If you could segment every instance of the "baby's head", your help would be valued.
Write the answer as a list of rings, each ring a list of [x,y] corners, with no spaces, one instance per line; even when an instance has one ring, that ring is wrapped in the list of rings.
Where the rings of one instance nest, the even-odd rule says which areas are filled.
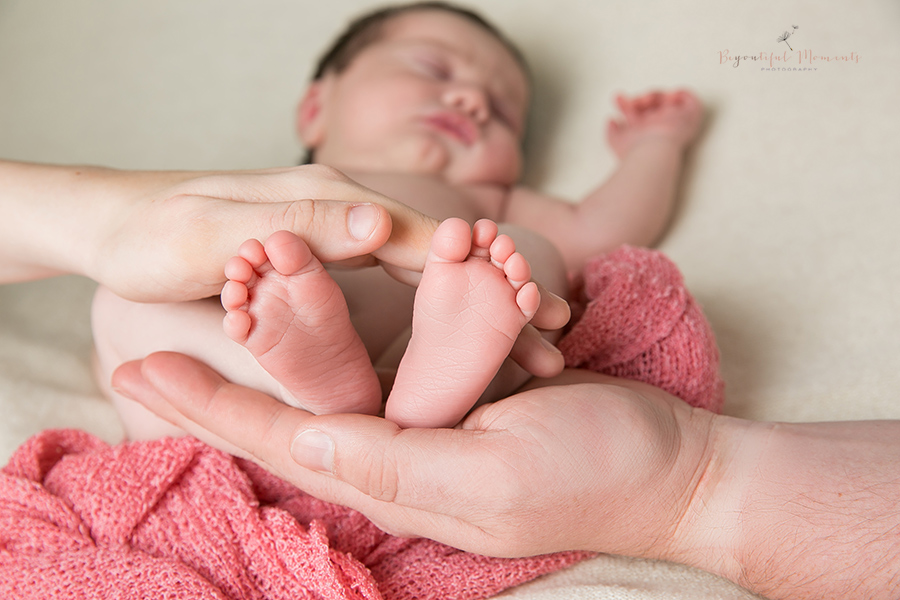
[[[298,108],[297,125],[301,139],[317,161],[350,171],[435,174],[454,184],[488,184],[512,185],[521,172],[521,144],[529,98],[529,82],[525,63],[520,53],[501,33],[473,12],[437,1],[386,8],[357,19],[324,55]]]

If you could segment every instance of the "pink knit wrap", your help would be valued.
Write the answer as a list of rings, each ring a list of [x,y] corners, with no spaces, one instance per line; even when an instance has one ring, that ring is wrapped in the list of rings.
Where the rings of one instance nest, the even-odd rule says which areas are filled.
[[[498,559],[469,554],[429,540],[396,538],[384,533],[357,512],[314,499],[252,464],[213,449],[192,438],[168,439],[111,446],[83,432],[72,430],[44,431],[21,446],[0,474],[0,598],[233,599],[406,599],[483,598],[585,558],[586,553],[568,553],[521,559]]]
[[[312,498],[248,462],[226,455],[190,438],[109,445],[85,433],[72,430],[44,431],[20,447],[0,474],[0,598],[335,599],[481,599],[591,556],[581,551],[519,559],[497,559],[466,553],[426,539],[402,539],[385,534],[359,513]],[[722,385],[717,375],[718,353],[709,327],[674,266],[658,252],[625,248],[591,263],[585,271],[586,304],[583,315],[560,344],[570,366],[581,366],[658,385],[698,406],[718,410],[722,402]]]
[[[574,324],[558,345],[566,359],[566,366],[586,369],[618,377],[645,382],[665,390],[694,406],[720,413],[724,402],[724,385],[719,373],[719,354],[713,333],[698,304],[685,287],[682,275],[674,263],[659,251],[624,246],[609,254],[594,259],[585,266],[580,301],[573,303]]]

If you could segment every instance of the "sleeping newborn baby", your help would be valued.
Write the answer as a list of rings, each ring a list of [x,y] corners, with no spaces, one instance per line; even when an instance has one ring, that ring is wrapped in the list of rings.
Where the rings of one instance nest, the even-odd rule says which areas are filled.
[[[686,90],[616,99],[622,115],[608,125],[607,138],[620,163],[613,176],[575,204],[517,185],[522,170],[522,143],[529,100],[529,80],[522,56],[502,34],[475,13],[443,4],[422,3],[380,10],[356,20],[326,53],[297,109],[297,130],[313,161],[411,206],[434,219],[433,237],[409,248],[424,265],[421,275],[389,267],[358,270],[325,269],[299,236],[282,231],[263,241],[247,240],[224,268],[228,280],[220,299],[178,304],[134,304],[100,288],[94,301],[93,318],[99,379],[116,403],[131,438],[145,438],[178,433],[137,404],[115,394],[106,384],[117,365],[162,349],[183,352],[207,362],[231,380],[260,390],[315,413],[351,412],[380,413],[403,427],[455,426],[476,403],[504,398],[535,376],[548,377],[563,369],[562,357],[552,344],[568,317],[568,273],[580,271],[586,260],[624,244],[650,245],[663,233],[672,210],[685,149],[699,132],[703,110],[697,98]]]

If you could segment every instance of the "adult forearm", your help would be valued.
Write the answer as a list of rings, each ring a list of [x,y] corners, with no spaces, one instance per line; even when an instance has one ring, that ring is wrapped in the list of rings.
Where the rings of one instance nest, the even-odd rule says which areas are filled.
[[[692,506],[694,555],[684,562],[718,573],[768,598],[898,598],[900,590],[900,421],[805,424],[756,424],[724,419],[718,440],[718,450]]]
[[[128,203],[123,199],[135,194],[141,184],[150,184],[149,174],[138,174],[86,166],[67,167],[0,161],[0,249],[0,283],[34,279],[66,273],[88,274],[99,245],[111,228],[111,223]],[[185,176],[174,174],[153,174],[155,186],[174,183]]]
[[[742,552],[737,556],[744,568],[741,583],[773,598],[898,598],[900,591],[900,422],[858,422],[771,426],[763,456],[754,483],[745,494]]]

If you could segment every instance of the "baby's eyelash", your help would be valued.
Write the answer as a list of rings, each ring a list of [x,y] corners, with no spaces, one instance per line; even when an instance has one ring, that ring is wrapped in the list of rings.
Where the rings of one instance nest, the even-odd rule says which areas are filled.
[[[447,65],[437,61],[429,59],[419,59],[418,63],[422,67],[431,75],[439,79],[444,80],[448,79],[453,74]]]

